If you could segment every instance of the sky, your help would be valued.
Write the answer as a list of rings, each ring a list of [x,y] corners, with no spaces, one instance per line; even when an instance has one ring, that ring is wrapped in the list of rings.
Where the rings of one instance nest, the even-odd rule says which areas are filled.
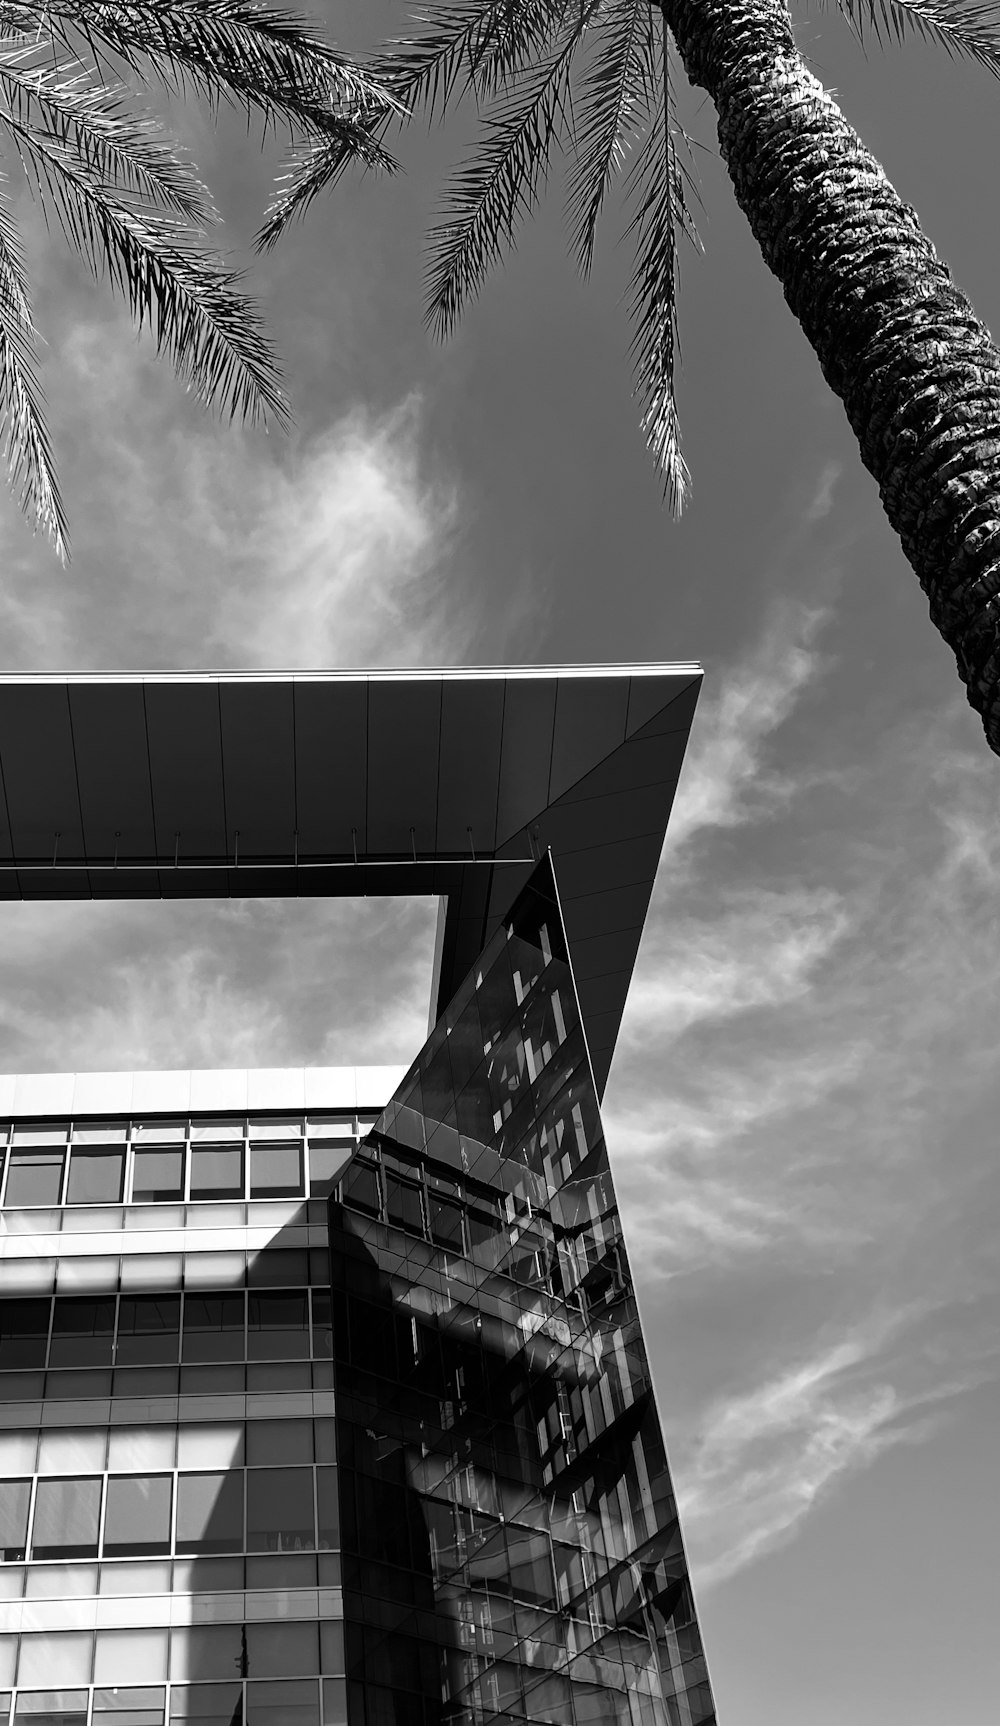
[[[701,95],[680,90],[682,115],[698,141],[705,253],[683,256],[681,413],[695,496],[680,524],[668,519],[635,422],[621,297],[629,269],[612,209],[592,282],[581,285],[565,255],[556,178],[542,218],[445,348],[423,331],[421,237],[468,128],[406,136],[400,177],[346,184],[251,275],[285,363],[297,425],[291,436],[241,432],[205,416],[130,332],[126,319],[24,207],[48,394],[75,547],[68,572],[0,498],[0,640],[7,669],[132,669],[701,660],[706,680],[607,1094],[607,1128],[664,1417],[722,1726],[993,1724],[997,1717],[996,1560],[1000,1526],[993,1437],[1000,1413],[996,1024],[1000,1023],[998,765],[989,752],[833,400],[734,206]],[[424,1036],[434,905],[371,901],[359,908],[335,902],[1,907],[0,1068],[7,1070],[409,1061]],[[831,8],[800,17],[799,42],[923,222],[986,322],[1000,329],[994,187],[1000,95],[987,76],[919,45],[866,55]],[[227,241],[245,262],[275,160],[237,122],[175,114],[227,217]],[[326,21],[345,47],[366,47],[406,19],[398,0],[330,0]]]

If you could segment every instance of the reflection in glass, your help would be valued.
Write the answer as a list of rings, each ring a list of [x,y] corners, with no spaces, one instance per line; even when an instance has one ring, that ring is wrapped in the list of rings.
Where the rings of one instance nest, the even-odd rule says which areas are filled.
[[[187,1294],[185,1301],[182,1359],[186,1361],[207,1361],[220,1360],[243,1361],[245,1357],[244,1324],[244,1298],[242,1294],[218,1295]]]
[[[115,1299],[94,1299],[83,1297],[56,1297],[49,1357],[49,1366],[111,1365],[115,1314]]]
[[[642,1338],[552,875],[542,863],[436,1028],[343,1181],[340,1204],[332,1206],[333,1321],[348,1694],[357,1717],[377,1721],[449,1719],[456,1726],[503,1717],[554,1726],[706,1726],[714,1719]]]

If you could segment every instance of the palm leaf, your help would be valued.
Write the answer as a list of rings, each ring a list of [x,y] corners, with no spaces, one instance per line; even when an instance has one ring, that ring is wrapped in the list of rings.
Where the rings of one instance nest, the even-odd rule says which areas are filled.
[[[605,19],[599,19],[594,32],[590,64],[574,107],[574,161],[570,176],[568,205],[572,224],[572,245],[584,274],[589,272],[592,262],[599,216],[612,183],[623,168],[629,143],[657,106],[653,14],[648,0],[622,0]]]
[[[901,43],[909,33],[943,46],[951,56],[969,58],[1000,78],[1000,3],[995,0],[927,0],[837,0],[838,7],[848,19],[861,39],[871,33],[881,45],[892,39]]]
[[[480,97],[494,95],[512,72],[523,67],[533,54],[545,53],[560,30],[570,5],[583,10],[583,0],[455,0],[451,3],[419,6],[415,21],[427,26],[419,35],[392,41],[372,65],[373,76],[408,110],[425,106],[432,117],[474,90]]]
[[[272,249],[295,219],[302,217],[318,194],[333,185],[359,156],[353,139],[334,137],[308,137],[293,144],[284,168],[278,177],[274,192],[265,212],[263,224],[255,237],[255,248],[259,251]],[[380,150],[378,165],[384,167],[387,163],[393,171],[396,164]]]
[[[81,0],[53,0],[46,12],[47,23],[69,34],[76,30],[96,56],[102,48],[123,60],[135,75],[154,78],[174,91],[192,90],[215,106],[223,95],[260,114],[268,125],[280,121],[336,136],[370,166],[383,165],[370,123],[371,113],[389,114],[394,102],[377,81],[316,35],[302,19],[253,0]]]
[[[35,64],[35,49],[0,47],[0,87],[8,113],[29,133],[38,128],[67,147],[98,180],[180,216],[197,227],[204,227],[216,219],[205,188],[188,165],[178,158],[175,144],[165,139],[158,118],[134,114],[125,106],[129,92],[122,86],[107,89],[94,85],[86,70],[67,73]]]
[[[68,531],[63,504],[57,484],[37,373],[35,330],[31,313],[23,255],[7,195],[0,190],[0,401],[6,426],[5,453],[10,483],[20,491],[21,506],[51,537],[58,555],[64,560],[68,554]]]
[[[570,137],[571,127],[568,106],[570,68],[582,35],[578,21],[573,21],[551,52],[517,79],[514,92],[493,106],[484,117],[485,140],[454,176],[445,193],[446,219],[432,230],[429,243],[428,288],[428,320],[440,335],[447,334],[454,326],[466,302],[477,295],[492,268],[515,242],[517,228],[534,210],[548,172],[553,148]]]
[[[648,446],[663,477],[665,498],[675,516],[681,512],[690,494],[690,474],[682,454],[675,388],[677,340],[677,230],[697,239],[685,191],[686,177],[678,156],[669,69],[668,44],[665,26],[659,43],[660,100],[644,146],[627,181],[626,192],[634,211],[627,233],[634,243],[635,262],[626,297],[635,331],[631,346],[636,392],[642,411],[641,423]]]
[[[157,346],[207,405],[215,405],[230,416],[256,421],[270,411],[281,422],[288,420],[277,364],[264,337],[257,307],[239,292],[239,276],[214,255],[194,247],[189,227],[168,212],[136,207],[133,199],[97,181],[74,148],[74,138],[28,126],[9,112],[1,117],[16,139],[24,162],[46,203],[53,208],[65,234],[98,278],[105,273],[127,301],[139,329],[149,326]]]

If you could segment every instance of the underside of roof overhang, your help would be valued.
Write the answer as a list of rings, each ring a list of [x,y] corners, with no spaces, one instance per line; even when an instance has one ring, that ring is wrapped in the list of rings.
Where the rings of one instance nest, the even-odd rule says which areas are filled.
[[[604,1088],[701,681],[697,664],[356,673],[24,675],[0,678],[0,897],[37,899],[441,895],[447,903],[435,981],[439,1007],[450,998],[543,852],[552,854],[597,1084]]]

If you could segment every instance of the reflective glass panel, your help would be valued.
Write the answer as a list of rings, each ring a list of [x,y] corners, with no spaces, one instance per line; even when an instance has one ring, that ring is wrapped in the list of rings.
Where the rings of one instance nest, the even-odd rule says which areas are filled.
[[[31,1480],[0,1480],[0,1558],[5,1562],[20,1561],[25,1557]]]
[[[313,1476],[310,1467],[250,1469],[247,1475],[247,1550],[253,1552],[295,1552],[315,1549],[313,1497]]]
[[[242,1700],[242,1685],[231,1682],[223,1684],[206,1684],[174,1685],[170,1697],[170,1722],[184,1721],[187,1726],[240,1726],[240,1715]]]
[[[31,1554],[33,1558],[40,1559],[96,1557],[100,1511],[101,1479],[64,1479],[46,1478],[38,1480],[32,1530]]]
[[[336,1140],[311,1140],[309,1148],[310,1180],[310,1193],[322,1196],[330,1193],[346,1167],[356,1148],[356,1141],[351,1138]]]
[[[124,1148],[88,1149],[74,1146],[71,1153],[67,1197],[67,1204],[117,1203],[122,1200],[123,1192],[125,1153]]]
[[[253,1142],[250,1148],[250,1197],[257,1198],[296,1196],[303,1194],[303,1151],[301,1141],[285,1143]]]
[[[5,1196],[5,1205],[12,1208],[57,1205],[60,1201],[65,1151],[56,1149],[33,1152],[15,1148],[10,1155]]]
[[[216,1295],[187,1294],[185,1299],[183,1345],[182,1358],[186,1361],[245,1360],[244,1326],[244,1298],[242,1294]]]
[[[249,1297],[247,1355],[248,1360],[306,1358],[309,1353],[307,1296],[305,1291],[276,1293],[251,1293]]]
[[[243,1144],[230,1146],[192,1145],[190,1197],[194,1200],[241,1198],[243,1194]]]
[[[170,1552],[172,1477],[168,1475],[155,1476],[132,1476],[108,1478],[103,1551],[106,1557],[131,1557],[154,1556]]]
[[[225,1553],[243,1551],[243,1474],[239,1473],[179,1475],[178,1481],[177,1524],[177,1551],[191,1553]]]
[[[176,1362],[178,1358],[180,1323],[180,1298],[176,1295],[123,1296],[119,1305],[116,1362],[119,1366]]]
[[[95,1299],[84,1297],[56,1297],[49,1360],[50,1366],[76,1366],[111,1365],[114,1330],[115,1299]]]
[[[134,1202],[162,1203],[181,1200],[184,1196],[184,1147],[137,1147],[133,1154],[132,1198]]]
[[[50,1299],[14,1299],[0,1301],[0,1370],[41,1366],[45,1363],[51,1307]]]

